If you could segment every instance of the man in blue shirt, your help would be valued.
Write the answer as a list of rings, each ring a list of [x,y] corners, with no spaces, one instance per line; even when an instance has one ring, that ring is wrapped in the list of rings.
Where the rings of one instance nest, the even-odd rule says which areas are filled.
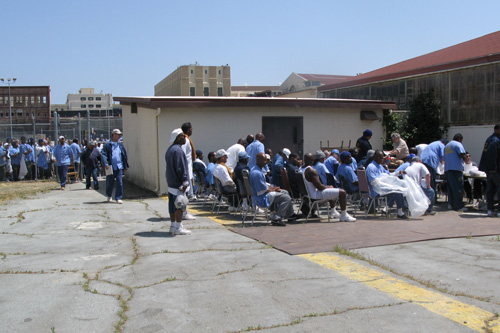
[[[246,151],[249,156],[249,160],[248,165],[251,170],[256,164],[256,157],[258,153],[265,153],[264,143],[265,137],[263,133],[259,133],[255,135],[255,139],[251,144],[247,146]]]
[[[330,173],[335,176],[337,174],[337,170],[339,166],[339,158],[340,153],[338,149],[333,149],[330,156],[324,161],[324,164]]]
[[[444,138],[437,141],[430,143],[423,151],[421,155],[422,162],[427,168],[430,173],[431,179],[431,187],[436,193],[436,182],[437,172],[439,164],[443,161],[444,153],[444,148],[448,141]]]
[[[53,156],[56,161],[57,172],[58,174],[61,187],[61,190],[65,190],[66,180],[67,182],[67,177],[68,167],[74,158],[73,154],[69,146],[65,141],[65,137],[60,135],[59,140],[59,144],[54,148],[53,152]]]
[[[370,190],[371,195],[372,199],[379,195],[374,189],[372,185],[372,182],[383,174],[390,174],[388,170],[383,166],[384,162],[385,156],[384,152],[380,150],[376,150],[372,162],[367,166],[366,171],[366,175]],[[398,209],[397,214],[397,219],[408,219],[408,217],[404,214],[403,210],[404,204],[404,196],[400,193],[390,193],[385,195],[387,198],[387,202],[390,208],[392,207],[395,201]]]
[[[445,173],[447,183],[448,203],[454,211],[467,211],[463,203],[463,167],[466,156],[466,152],[462,144],[463,136],[458,132],[453,138],[445,147],[444,151]]]
[[[216,160],[216,156],[215,152],[209,152],[208,156],[208,160],[209,162],[206,169],[206,183],[213,188],[214,186],[213,170],[214,170]]]
[[[72,150],[74,158],[75,172],[77,172],[78,173],[80,169],[80,155],[82,152],[81,148],[80,147],[78,138],[75,138],[70,146],[70,147]]]
[[[9,149],[8,151],[8,149],[10,145],[6,142],[5,144],[1,145],[0,146],[0,181],[4,181],[5,179],[6,171],[6,167],[8,156]]]
[[[342,164],[340,164],[338,169],[337,176],[340,180],[344,189],[347,193],[352,194],[359,193],[358,177],[354,171],[351,166],[353,160],[351,154],[347,151],[345,151],[340,154],[340,157]]]
[[[291,153],[289,149],[285,148],[284,149],[279,151],[275,156],[272,166],[272,178],[271,183],[279,187],[283,187],[282,177],[281,176],[281,170],[285,168],[285,164],[288,159],[288,157]]]
[[[110,202],[112,197],[114,184],[116,179],[115,199],[118,204],[122,204],[123,192],[123,184],[122,177],[126,172],[129,166],[125,148],[122,143],[118,141],[123,133],[118,129],[114,129],[112,132],[112,139],[105,144],[102,150],[102,161],[107,173],[111,171],[112,173],[106,176],[106,194],[108,198],[107,201]]]
[[[325,161],[325,155],[321,150],[317,150],[319,151],[316,151],[313,167],[316,170],[323,185],[334,185],[332,184],[328,184],[327,174],[331,174],[333,176],[327,168],[323,162]]]
[[[34,152],[31,146],[26,141],[26,137],[22,136],[20,137],[21,144],[19,145],[19,149],[21,153],[24,157],[24,161],[27,169],[27,173],[25,177],[25,179],[34,179],[35,177],[32,166],[33,166],[34,160]]]
[[[294,213],[293,208],[293,204],[290,196],[286,190],[282,190],[278,187],[268,186],[265,180],[264,172],[263,170],[266,165],[267,159],[263,153],[258,153],[256,156],[256,165],[251,169],[249,177],[253,195],[252,198],[260,207],[273,207],[277,212],[271,217],[272,225],[281,226],[287,226],[281,219],[287,218],[289,222],[297,219],[297,217]]]
[[[494,133],[488,137],[484,145],[479,166],[479,170],[486,172],[487,176],[487,186],[486,193],[488,216],[492,217],[494,214],[494,198],[496,193],[499,199],[500,197],[500,125],[496,124],[494,128]],[[500,211],[498,211],[496,216],[500,217]]]
[[[18,145],[18,141],[14,138],[11,143],[11,147],[9,149],[9,154],[11,158],[12,172],[13,180],[15,181],[19,181],[19,175],[21,159],[21,152]]]

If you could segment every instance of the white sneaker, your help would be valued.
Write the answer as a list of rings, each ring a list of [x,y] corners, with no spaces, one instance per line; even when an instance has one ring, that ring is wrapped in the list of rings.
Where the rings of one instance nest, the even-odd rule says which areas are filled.
[[[175,228],[174,230],[174,234],[177,235],[190,235],[191,233],[191,231],[182,227],[178,228]]]
[[[192,215],[188,213],[187,213],[185,214],[184,214],[182,219],[185,220],[194,220],[197,218]]]
[[[494,216],[494,212],[492,210],[488,210],[488,211],[487,213],[488,217],[493,217]]]
[[[116,204],[123,204],[123,201],[119,199],[115,201],[118,203]]]
[[[258,214],[262,214],[266,212],[265,211],[259,207],[256,207],[255,209]]]
[[[329,217],[330,215],[330,218],[340,218],[341,216],[341,214],[334,208],[332,209],[331,209],[330,213]]]
[[[111,202],[111,199],[113,198],[109,197],[107,198],[107,202]]]
[[[171,235],[175,235],[176,228],[172,226],[171,225],[169,232]]]
[[[356,220],[357,219],[351,216],[347,213],[345,215],[341,215],[339,219],[340,219],[340,222],[355,222]]]

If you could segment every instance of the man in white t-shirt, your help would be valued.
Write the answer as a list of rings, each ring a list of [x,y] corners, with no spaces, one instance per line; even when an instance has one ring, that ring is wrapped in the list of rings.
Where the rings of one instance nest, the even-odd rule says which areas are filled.
[[[246,139],[244,138],[240,138],[237,143],[233,145],[227,149],[227,153],[229,154],[226,165],[233,171],[234,171],[235,168],[238,162],[238,157],[240,152],[245,151],[246,147]]]
[[[429,199],[431,203],[424,215],[434,215],[435,211],[432,210],[435,196],[435,192],[431,186],[431,178],[430,173],[427,168],[422,162],[420,157],[417,156],[412,158],[410,166],[403,171],[407,177],[411,179],[421,186],[423,191]]]

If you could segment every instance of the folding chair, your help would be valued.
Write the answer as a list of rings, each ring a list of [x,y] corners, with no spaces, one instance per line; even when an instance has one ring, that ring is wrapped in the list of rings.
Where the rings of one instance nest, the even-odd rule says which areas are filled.
[[[318,212],[319,217],[319,210],[320,206],[326,203],[327,205],[328,218],[328,222],[330,222],[330,210],[329,199],[311,199],[310,194],[305,182],[305,171],[297,179],[301,196],[301,202],[300,206],[307,200],[309,207],[309,211],[306,217],[306,222],[308,222],[308,219],[314,209],[315,205]]]
[[[384,207],[386,216],[387,218],[389,215],[389,210],[387,202],[387,198],[384,196],[378,196],[374,198],[371,195],[367,178],[366,174],[366,170],[362,169],[358,169],[357,172],[359,188],[360,199],[354,213],[355,216],[357,211],[361,206],[362,201],[363,203],[363,199],[369,200],[369,203],[365,213],[365,218],[366,218],[372,206],[374,207],[374,215],[376,216],[377,207]]]
[[[346,197],[348,205],[349,204],[352,206],[356,206],[357,202],[357,200],[356,200],[359,195],[358,193],[352,193],[350,189],[347,180],[341,175],[337,175],[339,179],[340,183],[340,187],[346,192]]]
[[[218,215],[220,211],[220,208],[223,202],[223,198],[225,197],[228,199],[234,196],[237,196],[237,193],[231,193],[224,190],[222,185],[220,181],[217,177],[214,177],[215,188],[216,188],[218,198],[219,199],[214,201],[214,205],[212,208],[212,213],[215,209],[215,205],[219,206],[218,207],[216,215]]]
[[[288,177],[287,170],[284,168],[280,170],[280,172],[282,180],[283,188],[284,189],[289,192],[289,193],[293,200],[293,194],[290,185]]]
[[[252,226],[254,222],[258,213],[258,208],[260,208],[264,211],[266,219],[266,222],[269,222],[269,208],[267,207],[260,207],[254,199],[253,201],[253,194],[249,178],[249,174],[248,170],[243,170],[243,181],[246,193],[247,193],[247,200],[252,203],[254,210],[254,215],[251,224]],[[246,213],[243,218],[242,224],[245,220],[248,213]]]

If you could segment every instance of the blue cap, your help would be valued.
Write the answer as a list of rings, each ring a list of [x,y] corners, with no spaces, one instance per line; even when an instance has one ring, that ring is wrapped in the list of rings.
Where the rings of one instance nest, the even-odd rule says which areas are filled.
[[[239,160],[249,158],[249,156],[246,151],[242,151],[238,153],[238,158]]]
[[[410,161],[417,155],[413,154],[410,154],[407,156],[407,160]]]
[[[439,140],[445,144],[445,146],[448,142],[448,140],[446,138],[443,138]]]
[[[338,149],[334,149],[330,152],[333,154],[340,154],[339,150]]]
[[[367,129],[363,132],[363,136],[366,137],[370,136],[371,137],[373,133],[372,132],[371,130]]]
[[[340,155],[341,162],[342,162],[348,158],[350,155],[351,157],[351,153],[347,151],[343,151]]]
[[[197,150],[195,151],[196,153],[197,158],[198,157],[204,154],[203,153],[201,150]]]

